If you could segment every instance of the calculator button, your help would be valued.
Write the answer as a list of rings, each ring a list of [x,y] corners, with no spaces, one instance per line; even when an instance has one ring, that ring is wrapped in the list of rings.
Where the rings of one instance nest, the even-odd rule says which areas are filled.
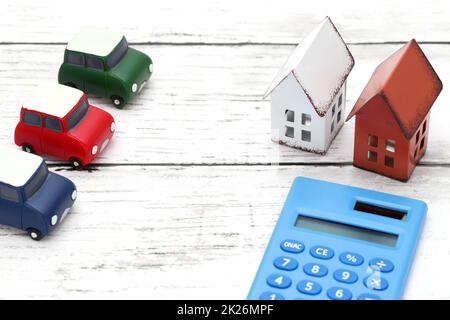
[[[321,277],[325,276],[328,272],[328,268],[326,266],[319,264],[313,263],[309,263],[304,266],[303,271],[308,275],[317,277]]]
[[[280,246],[283,251],[293,253],[300,253],[304,251],[305,247],[301,242],[294,240],[289,240],[289,239],[283,241]]]
[[[285,300],[284,296],[280,295],[282,294],[271,292],[264,292],[260,297],[259,299],[262,300]]]
[[[297,284],[297,289],[302,293],[309,295],[316,295],[320,293],[322,289],[320,285],[317,283],[313,281],[305,280],[301,281]]]
[[[290,286],[292,282],[290,278],[286,276],[279,274],[271,274],[267,279],[267,284],[275,288],[284,289],[290,287]]]
[[[297,269],[298,265],[298,262],[294,259],[289,257],[281,256],[274,260],[274,266],[279,269],[281,270],[290,271]]]
[[[326,260],[330,259],[334,256],[334,252],[331,248],[320,246],[315,246],[311,248],[310,253],[312,256],[321,259],[326,259]]]
[[[327,291],[327,295],[330,299],[335,300],[350,300],[352,297],[352,293],[348,290],[344,288],[336,287],[332,287]]]
[[[370,289],[380,291],[387,289],[388,285],[388,284],[387,280],[377,275],[372,275],[368,277],[364,280],[364,282],[365,286]]]
[[[345,252],[341,254],[339,258],[342,263],[353,266],[357,266],[361,265],[364,261],[364,258],[360,255],[355,253],[349,252]]]
[[[373,270],[378,271],[385,273],[391,272],[394,268],[394,266],[392,262],[390,260],[381,258],[374,258],[369,261],[369,265]]]
[[[365,293],[366,294],[362,294],[356,299],[361,300],[382,300],[378,295]]]
[[[333,276],[335,280],[344,283],[349,283],[347,284],[355,283],[358,279],[358,277],[356,273],[352,271],[343,269],[339,269],[334,272]]]

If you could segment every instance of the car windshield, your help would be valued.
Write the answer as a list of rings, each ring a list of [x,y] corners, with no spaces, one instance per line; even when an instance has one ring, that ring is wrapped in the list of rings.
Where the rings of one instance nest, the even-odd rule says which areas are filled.
[[[119,44],[116,47],[111,53],[107,61],[109,68],[114,68],[122,59],[126,54],[128,50],[128,45],[127,41],[125,37],[123,37]]]
[[[48,168],[44,161],[42,164],[34,175],[28,182],[25,186],[25,192],[27,199],[31,198],[41,187],[45,181],[47,177],[48,173]]]
[[[80,103],[76,109],[72,111],[72,112],[67,119],[68,130],[71,130],[77,126],[85,116],[87,113],[89,109],[89,105],[86,98],[85,97],[81,103]]]

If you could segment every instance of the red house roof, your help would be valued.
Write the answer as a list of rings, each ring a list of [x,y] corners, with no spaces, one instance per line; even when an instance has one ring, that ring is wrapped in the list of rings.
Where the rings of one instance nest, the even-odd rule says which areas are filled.
[[[408,140],[412,137],[431,108],[442,89],[442,83],[438,76],[423,52],[415,40],[413,39],[398,50],[379,65],[375,70],[371,78],[358,99],[354,107],[347,118],[347,121],[361,110],[369,100],[378,95],[382,97],[390,109],[404,134]]]

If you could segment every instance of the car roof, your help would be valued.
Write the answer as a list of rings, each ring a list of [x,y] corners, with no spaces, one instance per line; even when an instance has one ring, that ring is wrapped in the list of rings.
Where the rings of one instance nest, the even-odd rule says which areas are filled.
[[[25,185],[31,177],[41,165],[43,161],[41,157],[18,150],[4,147],[0,147],[0,182],[16,187],[21,187]]]
[[[124,37],[123,34],[118,33],[106,28],[96,27],[83,27],[78,34],[76,34],[68,44],[66,48],[67,50],[81,52],[98,56],[104,57],[111,53],[112,51]]]
[[[55,83],[45,83],[36,87],[23,105],[24,108],[42,113],[48,114],[60,118],[65,117],[73,108],[77,104],[84,93],[78,89]]]

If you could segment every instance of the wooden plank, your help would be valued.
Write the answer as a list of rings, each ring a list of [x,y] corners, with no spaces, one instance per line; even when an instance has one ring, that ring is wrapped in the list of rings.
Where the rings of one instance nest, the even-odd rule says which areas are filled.
[[[124,110],[115,110],[106,99],[90,99],[93,103],[103,107],[116,117],[118,128],[115,138],[104,154],[97,162],[110,164],[131,163],[229,164],[238,163],[346,163],[352,162],[353,138],[353,120],[345,125],[326,156],[320,156],[278,145],[270,141],[270,101],[262,101],[262,94],[294,46],[194,46],[190,47],[156,46],[137,46],[152,56],[155,62],[155,74],[141,95]],[[0,65],[0,105],[2,124],[0,128],[0,144],[12,144],[14,128],[17,122],[20,105],[35,85],[43,81],[56,81],[58,68],[63,54],[64,46],[34,45],[1,46]],[[349,77],[347,111],[353,105],[377,64],[396,49],[399,45],[370,45],[366,46],[350,46],[356,60],[355,68]],[[448,138],[449,98],[445,88],[433,108],[429,147],[422,164],[450,163],[450,142]],[[444,83],[450,83],[450,45],[422,45]]]
[[[232,299],[245,298],[292,181],[298,174],[361,187],[380,189],[386,192],[423,199],[429,204],[428,217],[412,271],[405,298],[416,299],[450,298],[445,267],[450,263],[448,252],[448,226],[450,222],[448,188],[450,181],[450,168],[418,167],[408,185],[351,167],[327,166],[225,166],[207,167],[113,166],[90,172],[58,171],[76,182],[79,192],[79,197],[72,212],[56,232],[40,242],[32,242],[23,232],[0,226],[0,237],[2,245],[0,281],[2,288],[0,298],[100,298],[193,299]]]
[[[65,4],[47,0],[36,1],[28,0],[5,0],[0,3],[0,12],[4,13],[0,22],[0,42],[67,42],[81,25],[93,25],[110,26],[123,31],[132,42],[193,43],[297,43],[329,13],[347,42],[365,42],[407,41],[414,37],[422,41],[450,41],[450,31],[448,27],[447,0],[428,1],[414,0],[408,2],[384,0],[368,3],[356,0],[342,2],[329,0],[319,0],[305,4],[300,1],[284,1],[254,0],[250,1],[228,0],[196,2],[157,0],[144,4],[137,0],[129,0],[126,4],[109,2],[108,4],[86,0],[80,0],[69,7]]]

